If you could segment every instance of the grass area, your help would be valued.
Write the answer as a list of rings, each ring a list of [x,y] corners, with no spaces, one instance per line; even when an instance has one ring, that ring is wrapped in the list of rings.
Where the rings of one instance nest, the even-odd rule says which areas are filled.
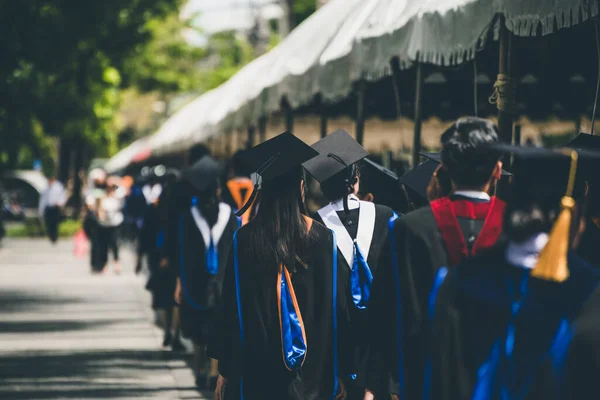
[[[30,237],[41,236],[43,233],[40,223],[34,219],[29,219],[22,223],[6,226],[6,237]],[[77,220],[65,220],[60,224],[59,231],[59,236],[65,238],[72,237],[81,227],[81,221]]]

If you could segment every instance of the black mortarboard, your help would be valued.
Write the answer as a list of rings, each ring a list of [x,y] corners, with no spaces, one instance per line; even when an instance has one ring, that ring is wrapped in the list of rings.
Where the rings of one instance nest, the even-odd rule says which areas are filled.
[[[222,172],[222,166],[216,160],[206,154],[201,159],[197,161],[190,167],[184,170],[181,175],[181,178],[189,183],[196,191],[201,192],[208,188],[212,184],[216,182]]]
[[[399,178],[399,182],[407,188],[412,196],[414,205],[423,205],[428,203],[427,189],[436,169],[437,169],[440,163],[428,158],[426,161],[418,165],[414,168],[406,172],[403,176]]]
[[[526,201],[547,202],[558,201],[566,193],[570,170],[571,160],[570,153],[571,149],[564,148],[560,149],[547,149],[535,147],[524,147],[499,144],[493,147],[504,152],[513,154],[514,158],[513,164],[515,201]],[[600,152],[585,150],[577,150],[578,159],[576,173],[573,184],[574,196],[578,196],[584,191],[590,165],[600,165]]]
[[[580,133],[574,138],[565,145],[567,147],[579,150],[579,149],[583,150],[600,151],[600,136],[593,135],[585,133]]]
[[[247,166],[249,171],[255,172],[264,181],[272,180],[286,173],[295,167],[300,165],[318,155],[318,152],[289,132],[285,132],[258,145],[240,155],[240,162]],[[257,196],[259,188],[259,181],[257,180],[252,195],[249,200],[236,214],[239,216],[245,213]]]
[[[271,180],[279,176],[284,174],[294,167],[300,165],[318,155],[316,151],[292,134],[287,131],[277,136],[264,142],[245,152],[239,156],[242,163],[247,166],[250,171],[255,172],[264,180]]]
[[[431,160],[437,163],[441,163],[441,153],[420,153],[421,156],[429,160]],[[502,172],[502,176],[511,176],[513,175],[509,172],[503,169]]]
[[[343,171],[348,167],[358,162],[368,156],[368,152],[343,129],[339,129],[310,146],[319,153],[317,156],[304,163],[303,166],[316,180],[322,183],[339,173]]]
[[[392,171],[373,161],[365,157],[360,165],[360,194],[371,193],[374,197],[374,202],[378,204],[384,205],[389,207],[396,211],[408,211],[410,201],[404,186],[400,184],[400,180],[397,174]]]

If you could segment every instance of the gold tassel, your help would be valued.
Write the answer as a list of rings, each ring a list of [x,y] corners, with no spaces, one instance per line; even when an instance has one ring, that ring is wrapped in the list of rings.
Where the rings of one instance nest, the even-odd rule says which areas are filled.
[[[567,261],[567,256],[570,246],[570,237],[572,217],[572,213],[576,201],[572,198],[576,174],[578,155],[576,151],[570,151],[571,163],[568,183],[566,195],[561,200],[561,211],[550,232],[549,239],[547,243],[540,253],[538,261],[531,274],[534,277],[546,280],[558,282],[564,282],[569,276],[569,271]]]

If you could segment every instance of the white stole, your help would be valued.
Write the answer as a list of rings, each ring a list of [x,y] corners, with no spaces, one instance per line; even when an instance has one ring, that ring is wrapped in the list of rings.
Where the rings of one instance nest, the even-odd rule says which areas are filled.
[[[191,206],[190,210],[193,218],[198,229],[199,230],[204,241],[205,247],[208,250],[210,243],[212,232],[212,237],[215,248],[217,247],[219,242],[230,219],[232,210],[228,204],[224,203],[219,203],[219,211],[217,220],[211,231],[211,229],[206,220],[202,215],[196,206]]]
[[[328,205],[319,210],[318,213],[326,226],[335,232],[338,248],[349,266],[352,270],[354,258],[354,242],[347,230],[338,216],[337,211],[343,211],[343,205],[340,201]],[[349,209],[359,208],[359,215],[356,241],[363,256],[367,261],[374,232],[376,211],[375,204],[368,202],[360,201],[353,195],[348,196]]]

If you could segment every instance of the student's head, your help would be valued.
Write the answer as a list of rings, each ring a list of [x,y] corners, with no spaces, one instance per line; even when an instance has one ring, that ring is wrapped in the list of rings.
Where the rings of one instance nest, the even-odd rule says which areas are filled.
[[[442,162],[455,190],[489,190],[492,182],[501,179],[502,165],[498,152],[487,147],[500,141],[497,127],[490,120],[474,117],[465,117],[459,119],[442,134]]]
[[[190,149],[188,155],[188,163],[191,165],[198,161],[203,157],[207,155],[211,155],[209,148],[202,144],[197,144]]]
[[[247,169],[243,161],[244,150],[238,150],[233,156],[231,160],[231,165],[232,173],[234,177],[248,177],[250,174]]]
[[[208,186],[201,191],[194,190],[193,192],[197,199],[198,207],[210,226],[214,226],[217,221],[219,212],[220,194],[221,190],[219,180],[215,178]]]
[[[350,194],[356,194],[359,190],[359,170],[355,163],[321,183],[321,189],[327,201],[332,202],[336,201]]]

